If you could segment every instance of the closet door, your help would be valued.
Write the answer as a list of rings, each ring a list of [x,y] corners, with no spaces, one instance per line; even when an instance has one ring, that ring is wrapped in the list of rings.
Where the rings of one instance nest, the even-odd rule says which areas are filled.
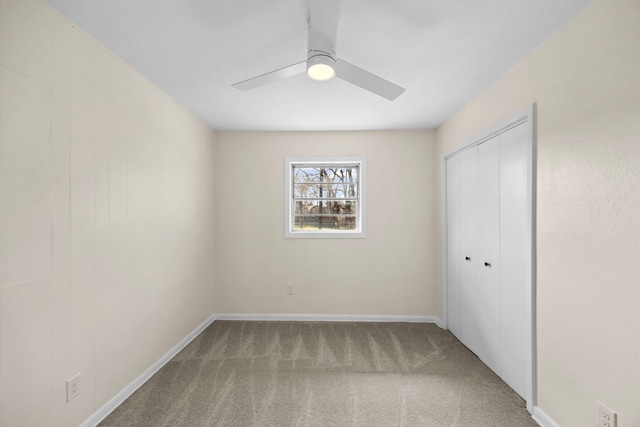
[[[532,334],[533,300],[532,266],[533,258],[533,225],[532,150],[529,124],[524,122],[490,139],[468,148],[448,159],[446,176],[448,307],[449,329],[490,368],[518,393],[530,403],[534,380],[532,375],[534,338]]]
[[[477,240],[477,284],[476,305],[480,314],[477,319],[479,338],[481,344],[477,355],[495,372],[500,373],[500,269],[500,196],[500,145],[499,137],[494,137],[478,146],[477,203],[475,213],[477,217],[477,226],[476,230]]]
[[[459,154],[460,203],[459,207],[460,211],[460,284],[461,300],[460,310],[461,326],[461,342],[478,355],[482,347],[478,320],[481,315],[481,307],[477,304],[478,294],[477,265],[479,261],[477,257],[477,222],[478,218],[476,213],[478,202],[478,147],[472,147]]]
[[[531,287],[531,214],[529,188],[529,181],[531,174],[529,159],[530,148],[527,125],[521,124],[501,134],[500,149],[500,189],[501,193],[500,214],[501,229],[500,238],[500,268],[501,340],[502,368],[500,374],[504,381],[522,396],[526,396],[528,385],[528,366],[530,366],[531,332],[529,326],[531,315],[531,295],[527,295]]]
[[[446,187],[447,241],[447,311],[448,329],[459,339],[461,339],[461,307],[460,276],[461,257],[460,248],[460,200],[459,155],[451,158],[447,159],[446,170],[447,175],[446,180],[447,189]]]

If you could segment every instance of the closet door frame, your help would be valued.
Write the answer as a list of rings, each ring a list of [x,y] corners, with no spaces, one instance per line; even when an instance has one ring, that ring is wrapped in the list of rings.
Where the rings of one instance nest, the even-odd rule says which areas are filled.
[[[536,337],[536,184],[536,158],[535,111],[535,103],[531,105],[443,154],[440,160],[441,166],[441,211],[442,225],[441,229],[442,277],[442,327],[448,330],[448,261],[447,222],[447,160],[468,148],[482,143],[516,126],[523,124],[527,125],[527,135],[529,139],[528,160],[529,177],[527,198],[529,202],[528,208],[530,229],[528,246],[530,246],[531,261],[526,304],[528,309],[527,318],[528,322],[527,329],[529,335],[526,340],[529,344],[527,365],[527,390],[525,398],[528,410],[531,414],[537,403]]]

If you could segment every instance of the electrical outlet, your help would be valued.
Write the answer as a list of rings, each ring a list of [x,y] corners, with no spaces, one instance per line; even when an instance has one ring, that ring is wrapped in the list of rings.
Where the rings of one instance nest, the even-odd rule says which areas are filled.
[[[597,402],[597,427],[617,427],[617,414],[605,406],[601,402]]]
[[[288,284],[290,285],[287,285],[287,295],[294,295],[294,288],[292,284]]]
[[[80,373],[79,373],[70,379],[66,381],[66,388],[67,402],[69,402],[76,397],[81,393]]]

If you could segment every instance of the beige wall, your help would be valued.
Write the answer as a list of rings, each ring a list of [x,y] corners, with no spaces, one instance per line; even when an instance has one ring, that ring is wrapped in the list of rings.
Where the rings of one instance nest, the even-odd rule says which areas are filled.
[[[440,239],[435,227],[435,134],[431,131],[366,132],[249,132],[224,132],[218,134],[216,165],[216,240],[221,243],[216,250],[215,308],[217,313],[393,315],[412,316],[440,316],[439,284],[436,280],[435,248]],[[284,239],[284,158],[288,156],[336,156],[365,155],[367,164],[367,237],[363,239]],[[294,296],[286,296],[286,284],[294,284]]]
[[[636,0],[599,0],[540,47],[524,61],[440,127],[438,137],[440,154],[534,101],[537,105],[538,183],[537,211],[538,297],[538,406],[562,427],[595,425],[596,399],[619,413],[619,427],[640,426],[640,317],[637,312],[640,305],[640,79],[640,3]]]
[[[0,426],[73,426],[81,423],[213,313],[212,298],[214,135],[210,129],[40,1],[31,0],[1,0],[1,64],[0,68],[1,150],[0,401]],[[81,371],[82,393],[70,403],[65,403],[65,381]]]

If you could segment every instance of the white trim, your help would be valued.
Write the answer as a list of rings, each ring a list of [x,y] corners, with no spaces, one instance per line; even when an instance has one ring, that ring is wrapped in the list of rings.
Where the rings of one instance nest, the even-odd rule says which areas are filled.
[[[535,104],[531,104],[531,105],[512,115],[499,123],[472,137],[460,144],[444,153],[442,158],[445,160],[466,149],[472,146],[477,145],[490,139],[524,122],[533,123],[533,114]]]
[[[446,195],[447,181],[446,177],[447,173],[446,165],[447,157],[443,156],[441,159],[440,175],[441,189],[441,249],[442,253],[441,260],[441,313],[443,325],[442,328],[449,330],[448,325],[448,263],[447,252],[448,248],[447,239],[447,208],[446,210],[447,199]]]
[[[121,404],[132,394],[147,381],[168,362],[174,357],[217,318],[213,314],[190,333],[170,350],[115,396],[88,418],[79,427],[92,427],[96,426],[110,414],[115,409]]]
[[[529,365],[527,376],[528,394],[525,398],[528,411],[532,414],[537,402],[536,317],[536,190],[536,151],[535,114],[535,104],[530,105],[483,132],[469,139],[450,150],[442,154],[441,161],[441,248],[442,254],[441,273],[442,307],[443,325],[447,326],[447,296],[448,292],[447,285],[447,238],[446,233],[447,227],[446,194],[447,183],[446,176],[446,160],[451,157],[468,148],[486,141],[507,130],[523,123],[529,128],[531,154],[529,158],[530,177],[529,192],[531,207],[531,242],[531,276],[528,306],[530,310],[529,316],[530,320],[529,330],[530,356],[528,361]]]
[[[343,156],[339,157],[319,156],[317,157],[285,157],[284,162],[284,214],[284,236],[286,239],[293,238],[366,238],[366,213],[367,209],[366,202],[366,156]],[[292,187],[291,164],[305,164],[339,163],[350,164],[357,163],[359,166],[358,174],[359,202],[359,208],[357,211],[357,220],[358,230],[352,231],[336,231],[332,232],[322,231],[301,231],[293,232],[291,229],[291,203]]]
[[[531,310],[531,335],[529,340],[531,347],[531,401],[527,401],[527,408],[531,414],[538,404],[538,361],[537,357],[538,351],[538,329],[537,325],[538,301],[537,293],[538,273],[537,243],[538,229],[537,217],[538,207],[538,138],[536,122],[536,103],[531,105],[527,120],[531,133],[531,154],[529,167],[531,168],[531,185],[529,188],[531,199],[531,290],[530,294],[531,302],[530,306]]]
[[[557,423],[550,417],[538,406],[534,406],[533,411],[532,417],[540,426],[545,427],[559,427],[561,426]]]
[[[442,323],[441,319],[435,316],[412,316],[390,315],[332,315],[310,314],[267,314],[245,313],[217,313],[215,316],[216,320],[234,320],[257,321],[316,321],[339,322],[398,322],[421,323],[433,323],[442,328]]]

